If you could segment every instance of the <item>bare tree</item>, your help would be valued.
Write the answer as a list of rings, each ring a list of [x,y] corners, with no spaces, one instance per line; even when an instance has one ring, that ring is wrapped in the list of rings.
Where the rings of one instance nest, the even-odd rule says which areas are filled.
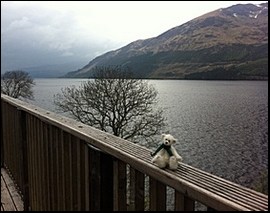
[[[154,105],[157,101],[157,92],[153,86],[149,85],[147,81],[140,79],[134,79],[131,72],[118,66],[116,67],[102,67],[96,68],[96,73],[95,78],[83,83],[77,88],[73,86],[62,89],[62,93],[55,96],[54,101],[58,109],[63,112],[69,112],[80,121],[87,124],[125,139],[129,139],[135,142],[144,137],[147,141],[160,132],[164,124],[164,119],[162,115],[162,110],[154,108]]]
[[[19,70],[17,71],[9,71],[4,73],[1,77],[1,93],[5,94],[14,98],[21,98],[19,97],[30,99],[34,99],[32,88],[35,83],[28,73],[24,71]]]

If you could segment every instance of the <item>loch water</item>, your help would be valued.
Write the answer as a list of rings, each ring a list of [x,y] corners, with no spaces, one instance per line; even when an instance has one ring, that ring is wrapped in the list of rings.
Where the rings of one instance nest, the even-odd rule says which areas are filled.
[[[163,108],[167,123],[166,127],[164,131],[173,135],[178,141],[176,147],[179,153],[184,158],[183,162],[208,172],[250,188],[256,189],[263,179],[264,175],[268,173],[268,81],[233,81],[179,80],[148,80],[158,91],[158,107]],[[53,98],[54,94],[61,92],[61,88],[73,85],[78,86],[88,79],[34,79],[36,84],[34,87],[34,92],[35,100],[30,102],[47,110],[55,111],[55,107],[53,103]],[[152,145],[148,145],[152,149],[158,145]],[[157,143],[161,143],[161,139]]]

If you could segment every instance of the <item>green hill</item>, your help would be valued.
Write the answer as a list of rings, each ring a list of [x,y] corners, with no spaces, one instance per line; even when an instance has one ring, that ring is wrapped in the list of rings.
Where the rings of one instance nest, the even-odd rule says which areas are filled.
[[[93,68],[100,66],[116,65],[129,66],[138,77],[147,78],[200,79],[268,79],[268,3],[264,3],[259,5],[247,4],[244,5],[240,4],[214,11],[194,19],[184,24],[171,29],[156,37],[133,42],[117,50],[106,53],[94,59],[82,68],[76,71],[68,73],[65,77],[91,77],[93,74]]]

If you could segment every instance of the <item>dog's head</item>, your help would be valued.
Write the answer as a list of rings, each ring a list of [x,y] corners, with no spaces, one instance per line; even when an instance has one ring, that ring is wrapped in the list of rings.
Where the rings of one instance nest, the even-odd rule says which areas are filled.
[[[177,140],[171,135],[169,134],[162,134],[163,141],[164,145],[169,146],[170,145],[174,145],[172,144],[176,143]]]

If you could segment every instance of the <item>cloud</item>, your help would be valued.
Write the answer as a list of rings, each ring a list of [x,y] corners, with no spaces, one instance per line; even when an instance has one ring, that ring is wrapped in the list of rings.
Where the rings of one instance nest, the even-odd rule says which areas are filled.
[[[108,44],[108,42],[96,37],[95,33],[87,32],[82,29],[75,16],[74,16],[68,11],[49,8],[34,4],[30,4],[26,3],[22,4],[15,4],[12,2],[9,4],[1,2],[2,6],[1,11],[2,15],[1,24],[1,72],[7,70],[41,65],[54,64],[59,64],[64,63],[68,60],[75,61],[83,61],[82,66],[89,62],[91,58],[97,57],[96,52],[105,52],[110,48],[114,47],[113,43]]]

